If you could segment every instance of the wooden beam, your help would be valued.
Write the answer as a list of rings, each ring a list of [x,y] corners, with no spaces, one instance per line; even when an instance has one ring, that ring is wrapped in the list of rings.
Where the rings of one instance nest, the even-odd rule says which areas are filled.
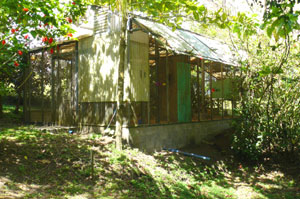
[[[76,110],[75,121],[76,125],[79,121],[79,78],[78,74],[79,68],[79,54],[78,50],[79,48],[79,44],[80,43],[76,42],[75,47],[75,78],[74,76],[75,80],[75,106]]]
[[[200,107],[201,103],[200,96],[200,78],[199,74],[200,76],[199,72],[200,73],[199,69],[201,62],[200,64],[200,60],[198,57],[196,67],[197,67],[196,72],[197,70],[197,109],[198,107],[197,112],[198,121],[200,121],[200,109],[201,111]]]
[[[40,67],[41,71],[40,69],[41,73],[41,97],[42,97],[41,102],[42,106],[41,104],[42,108],[41,106],[42,110],[42,123],[45,124],[45,117],[44,102],[44,80],[45,82],[44,78],[45,64],[45,59],[44,55],[45,51],[43,48],[41,60],[42,63],[40,65],[41,69]]]
[[[231,91],[232,95],[232,118],[234,118],[234,112],[235,106],[235,102],[233,98],[234,93],[232,92]],[[236,71],[234,68],[233,77],[234,82],[235,80],[236,75]]]
[[[151,110],[150,104],[151,96],[150,98],[151,93],[151,89],[150,74],[150,69],[151,71],[150,67],[151,67],[150,63],[150,59],[148,57],[149,61],[148,59],[149,75],[148,73],[149,79],[148,77],[149,85],[149,89],[148,87],[149,91],[147,106],[147,113],[148,121],[148,125],[150,125],[151,116],[151,112],[150,108]],[[151,39],[152,39],[149,35],[148,40],[149,38],[149,48],[150,50],[151,43]],[[148,53],[150,54],[150,52]],[[150,57],[150,55],[148,56]]]
[[[55,122],[56,117],[55,115],[56,109],[55,100],[56,102],[54,95],[55,97],[55,73],[54,75],[55,67],[55,62],[53,58],[51,60],[51,116],[52,124],[56,123]]]
[[[24,121],[27,122],[28,122],[28,84],[29,86],[28,82],[29,81],[25,82],[23,89],[23,98],[24,102],[22,103],[24,103],[23,108],[23,113]],[[24,82],[30,73],[28,72],[28,68],[26,67],[24,71],[24,76],[23,80]],[[28,53],[27,57],[26,55],[28,66],[30,61],[30,53]]]
[[[28,98],[28,121],[31,122],[31,104],[32,88],[32,78],[34,74],[32,74],[29,79],[28,82],[29,86],[28,84],[29,87],[28,92],[29,90],[28,95],[29,95]],[[29,74],[34,71],[32,71],[31,57],[29,57],[29,65],[28,70]]]
[[[201,105],[202,109],[201,111],[203,114],[204,116],[205,110],[205,70],[204,65],[204,61],[202,58],[201,63],[201,79],[202,77],[201,82]],[[201,116],[200,119],[201,121]]]
[[[61,125],[60,116],[59,118],[60,112],[60,108],[62,99],[60,98],[62,98],[61,93],[62,95],[61,90],[61,86],[60,71],[61,67],[59,58],[58,60],[57,58],[57,65],[56,82],[57,82],[56,89],[57,89],[56,96],[56,121],[58,125]]]
[[[169,95],[169,71],[168,56],[168,52],[166,49],[166,96],[167,100],[166,98],[167,114],[167,123],[171,122],[170,121],[170,110]]]
[[[221,105],[222,109],[222,119],[224,119],[224,79],[223,72],[224,68],[223,70],[224,65],[222,63],[221,65],[221,91],[222,103],[222,107]]]
[[[156,119],[156,123],[160,123],[160,102],[159,87],[159,83],[158,85],[159,79],[159,55],[160,57],[159,53],[158,44],[157,40],[155,40],[155,55],[156,61],[155,59],[156,67],[156,90],[157,104]]]
[[[210,110],[211,114],[210,115],[212,121],[213,118],[213,108],[212,93],[212,63],[211,65],[212,61],[209,65],[209,75],[210,73],[209,80],[210,95]]]

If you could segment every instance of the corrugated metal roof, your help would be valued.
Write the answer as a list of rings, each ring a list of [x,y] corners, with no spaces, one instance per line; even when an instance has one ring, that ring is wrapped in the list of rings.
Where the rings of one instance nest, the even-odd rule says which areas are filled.
[[[231,49],[229,45],[203,36],[186,30],[181,29],[177,29],[173,32],[172,28],[159,23],[154,22],[149,20],[138,18],[133,19],[139,24],[142,25],[148,29],[148,31],[165,39],[172,50],[179,54],[187,54],[213,61],[222,63],[230,65],[237,65],[237,59],[234,53]]]

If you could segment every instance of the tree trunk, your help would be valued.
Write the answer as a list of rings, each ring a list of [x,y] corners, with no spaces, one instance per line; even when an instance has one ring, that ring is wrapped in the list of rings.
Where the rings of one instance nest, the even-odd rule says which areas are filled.
[[[117,100],[117,104],[116,125],[115,133],[116,137],[116,146],[117,150],[122,150],[122,129],[124,117],[123,115],[124,111],[123,112],[124,106],[123,98],[124,96],[124,74],[125,62],[126,42],[126,28],[127,24],[126,7],[126,0],[121,0],[119,6],[119,11],[121,15],[121,22],[120,43],[120,60],[118,68],[118,72],[119,76],[118,79]]]

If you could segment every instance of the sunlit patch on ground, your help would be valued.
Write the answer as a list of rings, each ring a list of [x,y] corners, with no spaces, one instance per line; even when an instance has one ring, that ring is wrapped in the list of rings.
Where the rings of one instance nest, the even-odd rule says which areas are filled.
[[[284,172],[289,169],[283,170],[268,168],[266,164],[255,167],[243,165],[230,156],[220,155],[217,161],[208,162],[174,153],[164,151],[149,155],[143,153],[135,149],[126,149],[121,152],[115,150],[112,138],[94,134],[85,135],[76,133],[71,135],[66,132],[57,133],[43,132],[37,130],[32,126],[22,126],[10,125],[6,128],[3,124],[0,130],[0,199],[20,198],[66,198],[75,199],[104,198],[108,199],[125,198],[163,198],[167,199],[172,198],[245,198],[249,199],[268,198],[300,198],[299,175],[297,168],[293,168],[295,172]],[[197,151],[201,154],[201,147]],[[209,150],[206,145],[204,150]]]

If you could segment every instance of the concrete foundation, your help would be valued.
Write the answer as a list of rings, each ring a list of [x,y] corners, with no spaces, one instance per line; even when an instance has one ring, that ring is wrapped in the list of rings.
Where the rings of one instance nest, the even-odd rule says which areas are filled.
[[[213,139],[214,137],[231,129],[232,120],[221,120],[219,121],[205,121],[197,123],[187,123],[177,124],[163,125],[151,126],[137,127],[123,128],[123,140],[124,138],[131,147],[138,148],[146,152],[151,152],[158,151],[165,147],[168,148],[180,148],[195,144],[199,144],[204,141],[208,141]]]

